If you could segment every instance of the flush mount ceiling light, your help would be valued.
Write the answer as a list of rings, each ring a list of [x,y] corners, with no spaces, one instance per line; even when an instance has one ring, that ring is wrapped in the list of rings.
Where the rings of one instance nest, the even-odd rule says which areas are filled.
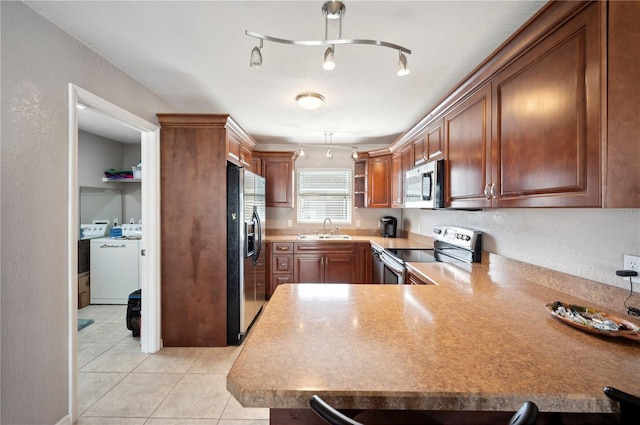
[[[304,109],[311,110],[319,108],[322,104],[324,100],[323,96],[317,93],[313,93],[303,93],[296,96],[296,100],[299,105]]]
[[[395,44],[379,40],[359,39],[342,39],[342,18],[346,10],[345,5],[339,1],[327,1],[322,7],[322,12],[325,18],[325,35],[324,40],[314,41],[316,40],[293,40],[274,37],[245,30],[246,35],[260,40],[260,48],[254,47],[251,53],[251,67],[258,68],[262,65],[261,51],[264,40],[277,43],[293,45],[310,46],[327,46],[324,55],[323,68],[326,70],[332,70],[336,67],[334,59],[335,46],[351,44],[380,46],[393,49],[399,51],[399,59],[397,76],[403,76],[409,74],[409,71],[405,54],[411,54],[411,50]],[[334,20],[338,20],[338,39],[329,39],[328,34],[329,19]],[[256,59],[254,62],[254,54]],[[259,54],[259,61],[257,58]]]

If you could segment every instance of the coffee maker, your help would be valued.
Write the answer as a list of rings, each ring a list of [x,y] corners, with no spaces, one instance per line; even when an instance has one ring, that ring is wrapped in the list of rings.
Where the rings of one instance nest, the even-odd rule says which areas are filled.
[[[397,221],[396,217],[390,216],[384,216],[380,218],[381,237],[394,238],[396,237]]]

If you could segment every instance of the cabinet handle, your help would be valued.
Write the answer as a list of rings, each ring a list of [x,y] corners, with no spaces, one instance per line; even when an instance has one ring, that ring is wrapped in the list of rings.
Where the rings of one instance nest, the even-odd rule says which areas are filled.
[[[286,266],[286,263],[280,263],[281,268],[282,267]]]
[[[492,198],[491,197],[490,189],[490,185],[488,184],[486,184],[484,190],[484,196],[488,199]]]
[[[490,189],[490,193],[494,200],[495,199],[497,198],[495,190],[496,186],[496,182],[493,182],[491,185]]]

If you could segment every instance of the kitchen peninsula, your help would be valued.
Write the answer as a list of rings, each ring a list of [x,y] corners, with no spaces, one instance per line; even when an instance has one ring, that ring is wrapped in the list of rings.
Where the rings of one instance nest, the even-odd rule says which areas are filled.
[[[640,394],[639,341],[589,334],[568,326],[550,315],[544,304],[558,300],[600,308],[594,304],[510,273],[505,268],[486,263],[479,264],[422,263],[414,265],[414,269],[435,285],[390,285],[288,284],[279,286],[247,340],[227,379],[227,388],[242,405],[249,407],[269,407],[272,413],[271,421],[276,424],[283,413],[307,408],[311,395],[317,394],[340,409],[430,410],[435,411],[515,411],[525,399],[534,401],[542,412],[608,413],[617,411],[617,405],[602,393],[603,386],[612,386],[633,394]]]

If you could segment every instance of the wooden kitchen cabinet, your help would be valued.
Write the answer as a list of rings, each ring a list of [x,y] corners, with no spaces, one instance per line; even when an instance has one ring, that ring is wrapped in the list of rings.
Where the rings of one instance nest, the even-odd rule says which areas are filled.
[[[294,276],[293,243],[289,242],[272,242],[270,252],[270,270],[271,272],[270,285],[267,291],[267,298],[270,298],[273,293],[276,289],[278,285],[285,283],[294,283]]]
[[[428,125],[425,131],[423,155],[425,162],[438,160],[444,158],[444,147],[443,124],[443,118],[441,117]],[[415,160],[417,164],[417,153],[415,153],[416,158]]]
[[[607,69],[607,103],[602,109],[606,111],[606,140],[603,151],[606,159],[603,177],[603,207],[612,208],[640,208],[640,166],[638,166],[640,125],[638,114],[640,110],[640,63],[640,26],[637,21],[640,14],[640,1],[612,1],[600,6],[604,10],[608,6]]]
[[[298,283],[356,283],[356,243],[329,242],[323,241],[321,242],[313,242],[295,243],[294,254],[294,281]]]
[[[262,167],[262,163],[261,152],[257,151],[252,152],[251,163],[251,171],[256,174],[262,176],[263,176]]]
[[[355,262],[356,275],[354,283],[372,283],[372,263],[371,244],[367,242],[365,243],[360,242],[355,244],[356,254],[356,264]]]
[[[226,156],[228,161],[241,167],[251,170],[252,168],[252,151],[256,143],[254,139],[241,129],[235,122],[231,120],[227,123],[226,148]]]
[[[601,205],[600,194],[600,74],[599,59],[600,53],[599,6],[594,4],[567,22],[500,72],[487,84],[459,103],[444,117],[447,183],[445,205],[455,208],[516,207],[589,207]]]
[[[492,206],[497,207],[589,207],[601,205],[600,194],[600,74],[600,5],[594,4],[568,22],[496,76],[492,82],[492,176],[490,192]]]
[[[297,152],[260,152],[262,170],[262,174],[265,179],[266,191],[266,207],[282,207],[293,208],[294,204],[294,180],[295,160],[297,156]]]
[[[485,190],[491,179],[490,157],[491,129],[490,119],[491,105],[491,86],[487,85],[463,101],[444,117],[446,162],[445,163],[445,206],[456,208],[479,208],[491,206],[491,202],[485,195]]]
[[[391,186],[392,208],[399,208],[403,206],[403,198],[402,200],[404,189],[404,183],[402,161],[402,152],[396,152],[392,155],[391,178]]]
[[[414,167],[414,143],[410,143],[402,147],[400,151],[393,154],[392,159],[391,187],[392,208],[399,208],[404,206],[404,192],[405,174]]]
[[[240,128],[228,115],[212,114],[158,114],[161,130],[160,156],[161,184],[161,300],[162,304],[161,329],[164,346],[227,346],[227,269],[226,184],[227,172],[227,144],[230,133],[243,134]]]
[[[410,271],[407,271],[407,279],[406,284],[415,285],[425,285],[429,284],[422,279],[416,274]]]
[[[380,156],[371,156],[368,160],[368,208],[390,208],[392,203],[391,196],[391,177],[392,161],[391,154],[384,154]]]
[[[366,208],[368,199],[368,154],[364,154],[360,152],[358,154],[359,159],[354,162],[354,208]]]

